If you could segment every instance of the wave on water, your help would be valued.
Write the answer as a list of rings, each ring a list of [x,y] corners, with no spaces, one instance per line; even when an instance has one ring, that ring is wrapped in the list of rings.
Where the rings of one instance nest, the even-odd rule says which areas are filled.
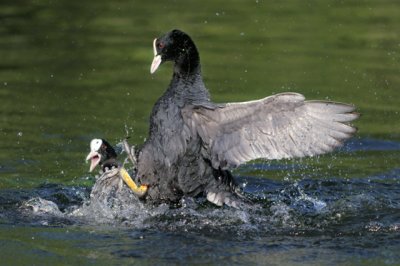
[[[394,168],[385,172],[362,178],[340,178],[323,176],[319,177],[312,173],[308,178],[306,174],[297,180],[289,178],[280,181],[264,178],[243,176],[237,177],[246,195],[254,204],[238,209],[226,207],[218,207],[210,203],[203,197],[195,198],[185,197],[179,203],[172,205],[163,204],[154,206],[139,200],[119,178],[111,181],[110,185],[100,186],[99,180],[92,188],[63,186],[55,184],[46,184],[34,189],[25,190],[17,189],[2,190],[0,194],[0,221],[4,224],[15,224],[39,226],[67,226],[71,225],[122,228],[142,230],[156,230],[162,232],[192,232],[215,237],[253,238],[276,236],[320,236],[345,237],[380,233],[392,237],[400,234],[400,168]],[[358,151],[360,147],[376,150],[381,144],[367,139],[351,142],[345,147],[349,152]],[[272,167],[297,170],[286,164],[278,167],[274,163]],[[376,244],[373,236],[365,240],[372,245]],[[245,167],[258,167],[267,168],[256,163]],[[390,142],[391,148],[396,148]]]
[[[251,183],[257,181],[257,189],[250,187],[251,193],[245,189],[245,193],[254,201],[254,205],[239,210],[227,207],[217,207],[207,202],[205,198],[184,198],[177,204],[172,206],[165,204],[152,206],[137,199],[125,185],[115,193],[111,193],[106,197],[94,198],[86,188],[63,187],[56,185],[43,186],[34,191],[28,199],[26,192],[8,194],[14,198],[7,202],[15,202],[4,209],[9,213],[2,218],[19,223],[30,223],[49,226],[72,225],[110,226],[119,228],[152,229],[171,231],[189,231],[207,234],[219,233],[242,236],[277,235],[283,234],[296,235],[322,234],[343,235],[370,232],[400,232],[400,182],[385,183],[384,176],[370,180],[360,179],[343,180],[339,179],[305,179],[297,181],[284,181],[280,182],[241,176],[240,181],[244,183]],[[400,172],[398,168],[396,175]]]

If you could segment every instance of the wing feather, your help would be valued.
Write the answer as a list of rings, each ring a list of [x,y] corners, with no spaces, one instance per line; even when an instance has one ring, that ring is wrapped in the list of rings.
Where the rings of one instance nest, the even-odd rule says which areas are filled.
[[[273,159],[291,158],[317,155],[332,151],[335,148],[341,146],[344,141],[352,136],[357,130],[349,124],[360,116],[354,112],[354,106],[340,103],[324,101],[306,101],[303,95],[295,93],[281,93],[260,100],[238,103],[230,103],[213,108],[198,106],[187,106],[182,111],[182,115],[186,123],[193,133],[198,134],[204,143],[214,168],[224,168],[235,167],[241,164],[258,158]]]

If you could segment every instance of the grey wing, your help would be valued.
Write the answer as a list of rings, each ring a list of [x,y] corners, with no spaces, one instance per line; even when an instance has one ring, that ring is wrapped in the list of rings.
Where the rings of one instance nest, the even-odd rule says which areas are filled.
[[[358,114],[354,113],[355,107],[346,104],[324,101],[306,101],[303,95],[295,93],[282,93],[254,101],[239,103],[231,103],[212,109],[199,106],[188,106],[183,109],[182,114],[186,123],[193,133],[197,133],[203,141],[206,152],[210,157],[213,167],[218,168],[226,168],[235,167],[241,164],[258,158],[273,159],[291,158],[309,156],[327,153],[340,146],[344,141],[352,136],[357,130],[348,123],[358,118]]]

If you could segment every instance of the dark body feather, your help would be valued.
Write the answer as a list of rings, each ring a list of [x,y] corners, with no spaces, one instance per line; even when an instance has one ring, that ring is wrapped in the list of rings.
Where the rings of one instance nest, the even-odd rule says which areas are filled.
[[[179,200],[183,195],[195,196],[206,190],[207,186],[215,183],[218,179],[219,171],[211,167],[210,160],[205,156],[203,144],[200,138],[197,134],[193,134],[190,129],[184,122],[181,111],[185,106],[190,105],[201,106],[205,108],[216,108],[209,100],[209,94],[203,83],[200,71],[200,65],[192,63],[192,68],[178,71],[174,73],[172,80],[167,90],[157,102],[154,107],[151,116],[149,137],[140,151],[138,162],[138,174],[141,182],[149,185],[148,198],[152,200],[175,201]]]
[[[151,113],[149,136],[138,154],[137,177],[140,183],[149,185],[147,200],[155,202],[176,202],[184,195],[196,196],[202,193],[206,194],[208,200],[218,205],[237,206],[236,199],[241,197],[236,184],[229,170],[241,164],[257,158],[276,159],[309,156],[326,153],[339,146],[356,131],[348,123],[358,117],[351,105],[320,101],[305,101],[302,95],[294,93],[277,94],[260,100],[241,103],[215,104],[210,101],[209,94],[202,80],[199,54],[195,45],[188,35],[178,30],[174,30],[154,41],[155,57],[159,56],[160,62],[174,61],[174,71],[172,80],[164,94],[158,100]],[[160,63],[156,62],[154,69],[152,64],[152,72],[156,70]]]

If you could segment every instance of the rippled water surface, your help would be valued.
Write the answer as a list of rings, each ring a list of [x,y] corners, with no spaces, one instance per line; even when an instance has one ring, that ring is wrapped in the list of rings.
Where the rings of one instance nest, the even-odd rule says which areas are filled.
[[[71,1],[5,1],[0,2],[0,251],[2,265],[129,264],[230,264],[289,265],[296,264],[319,265],[363,265],[399,264],[400,258],[400,67],[399,1],[288,1],[232,1],[228,4],[211,1],[190,2],[184,1],[98,1],[87,3]],[[254,201],[256,205],[240,210],[215,207],[201,199],[186,198],[176,206],[148,206],[132,198],[127,205],[115,199],[112,205],[96,205],[88,199],[94,179],[84,161],[91,138],[103,137],[115,143],[129,135],[131,143],[141,144],[147,135],[149,114],[154,103],[168,84],[172,65],[165,64],[153,77],[148,73],[152,57],[152,39],[173,28],[180,28],[190,33],[200,50],[205,81],[215,102],[243,101],[260,98],[277,92],[294,91],[304,94],[308,99],[328,99],[355,104],[362,116],[356,123],[359,133],[337,152],[315,158],[266,162],[258,161],[242,166],[234,172],[248,197]]]

